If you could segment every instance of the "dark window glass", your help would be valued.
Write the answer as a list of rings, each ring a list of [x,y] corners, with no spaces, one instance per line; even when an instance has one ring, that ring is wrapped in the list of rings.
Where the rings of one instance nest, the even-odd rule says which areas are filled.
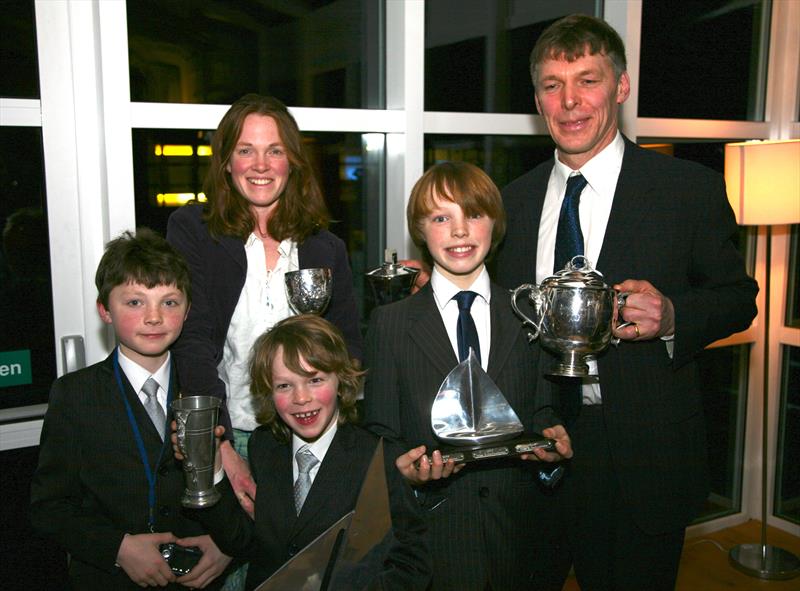
[[[513,2],[490,0],[438,0],[425,3],[425,109],[429,111],[492,112],[532,114],[535,110],[529,67],[530,52],[542,31],[560,17],[577,12],[593,14],[598,3],[593,0],[572,0],[555,3],[535,2]]]
[[[744,420],[747,397],[747,381],[750,345],[706,349],[698,356],[698,363],[707,436],[710,477],[710,494],[702,511],[696,522],[705,521],[739,511],[741,503],[742,467],[744,440]]]
[[[515,179],[542,162],[553,156],[554,144],[548,136],[500,136],[427,134],[424,141],[425,151],[424,165],[426,169],[437,162],[452,160],[469,162],[483,169],[501,189]]]
[[[793,224],[791,230],[789,264],[787,281],[786,304],[786,313],[785,324],[791,327],[800,328],[800,224]]]
[[[330,230],[344,240],[350,257],[361,317],[365,319],[363,274],[378,265],[382,260],[384,230],[381,222],[383,207],[383,134],[304,132],[306,147],[315,166],[332,218]],[[164,235],[169,215],[182,202],[199,196],[210,158],[206,155],[213,131],[137,129],[133,133],[136,225],[151,227]],[[187,155],[165,155],[174,153]]]
[[[131,97],[133,101],[216,104],[228,104],[249,91],[276,96],[289,105],[315,107],[383,108],[383,3],[373,0],[310,0],[303,2],[265,2],[257,0],[232,0],[225,2],[205,0],[138,0],[127,2]]]
[[[47,401],[49,388],[56,375],[56,360],[46,202],[45,198],[41,130],[37,128],[0,127],[0,228],[2,232],[2,250],[0,254],[0,405],[2,409],[42,403]]]
[[[33,0],[1,0],[0,5],[0,62],[2,66],[2,74],[0,78],[0,96],[10,98],[38,99],[40,95],[35,25],[34,4]]]
[[[39,447],[27,447],[0,452],[0,461],[3,467],[0,483],[3,496],[0,512],[3,526],[0,538],[0,554],[3,558],[2,573],[3,589],[50,590],[70,588],[67,573],[68,559],[66,553],[53,542],[48,541],[33,532],[29,516],[31,480],[38,463]]]
[[[769,12],[764,1],[734,2],[727,0],[694,0],[690,2],[665,2],[661,0],[645,0],[642,5],[639,103],[638,114],[643,117],[749,120],[763,120],[766,76],[766,51],[762,52],[768,40],[762,37],[762,21],[769,22]]]
[[[727,141],[681,141],[673,143],[662,143],[663,140],[642,139],[638,144],[644,147],[682,159],[694,161],[720,173],[724,175],[724,148]],[[738,234],[734,238],[736,244],[745,260],[745,266],[752,277],[755,271],[755,243],[757,235],[757,226],[739,226]]]
[[[800,347],[784,345],[781,384],[781,400],[779,410],[779,426],[774,503],[776,515],[800,525],[800,471],[798,467],[800,463]]]

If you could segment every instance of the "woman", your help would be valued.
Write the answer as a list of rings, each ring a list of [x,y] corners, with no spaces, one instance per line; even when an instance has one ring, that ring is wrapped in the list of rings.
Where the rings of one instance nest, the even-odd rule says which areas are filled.
[[[191,271],[193,302],[181,336],[173,347],[182,391],[188,395],[212,395],[224,399],[220,422],[235,439],[222,443],[221,454],[225,471],[244,509],[252,515],[255,487],[246,460],[247,439],[256,426],[248,369],[249,353],[257,337],[291,313],[284,291],[284,273],[302,268],[329,267],[333,274],[333,294],[324,317],[338,326],[345,336],[350,356],[361,360],[361,337],[345,243],[325,229],[330,217],[304,148],[298,126],[284,104],[274,98],[249,93],[234,103],[222,119],[212,141],[213,156],[204,187],[208,202],[204,205],[190,204],[171,214],[166,237],[186,258]]]

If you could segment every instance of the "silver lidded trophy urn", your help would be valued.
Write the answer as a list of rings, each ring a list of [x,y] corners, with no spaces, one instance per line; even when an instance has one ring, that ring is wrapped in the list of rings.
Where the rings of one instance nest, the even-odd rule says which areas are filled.
[[[381,266],[366,273],[366,277],[368,281],[375,301],[375,305],[379,306],[398,301],[410,295],[420,270],[397,263],[397,254],[395,249],[386,249],[384,253],[384,262]]]
[[[604,350],[612,340],[612,320],[615,306],[620,307],[624,305],[626,294],[617,294],[603,279],[602,274],[595,270],[584,256],[579,255],[571,259],[563,269],[542,281],[541,285],[523,284],[512,291],[511,303],[514,310],[533,331],[533,338],[539,338],[543,347],[560,355],[560,362],[550,374],[571,377],[583,377],[589,375],[589,368],[586,359]],[[521,311],[518,305],[518,297],[527,292],[536,317],[531,318]]]

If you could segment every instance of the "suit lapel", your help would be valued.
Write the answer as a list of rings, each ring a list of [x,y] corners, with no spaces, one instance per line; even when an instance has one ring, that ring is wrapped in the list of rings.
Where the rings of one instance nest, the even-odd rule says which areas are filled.
[[[527,281],[531,283],[536,283],[537,270],[536,266],[539,228],[549,179],[555,160],[550,160],[544,165],[533,170],[534,176],[531,183],[532,193],[529,199],[524,200],[521,218],[525,226],[525,235],[531,237],[523,243],[525,248],[521,255],[522,259],[531,270],[530,277]]]
[[[242,240],[236,237],[228,236],[223,236],[219,238],[219,242],[223,248],[234,261],[246,272],[247,266],[246,256],[244,248],[244,244]]]
[[[162,452],[168,441],[162,442],[158,433],[143,405],[124,372],[120,368],[120,375],[124,391],[124,396],[130,407],[146,450],[151,468],[158,462],[160,464],[170,454]],[[112,382],[115,396],[120,397],[118,384],[114,375],[112,356],[108,358],[108,365],[109,377]],[[122,412],[127,428],[131,430],[131,442],[133,442],[133,428],[130,424],[124,401],[120,400]],[[138,450],[133,443],[133,452],[138,456]],[[120,428],[124,428],[121,424]]]
[[[637,258],[636,242],[638,238],[636,228],[640,227],[640,221],[649,214],[648,207],[650,200],[646,197],[651,190],[652,180],[639,164],[641,148],[626,139],[622,165],[600,254],[597,263],[597,268],[610,281],[615,282],[624,278],[617,275],[619,269],[632,269],[630,261]]]
[[[459,362],[453,349],[436,303],[431,285],[427,283],[416,296],[408,300],[409,309],[407,330],[410,338],[431,361],[436,369],[445,377]]]
[[[489,376],[496,382],[502,372],[509,355],[517,339],[518,334],[522,327],[522,322],[509,313],[510,307],[510,295],[508,291],[492,283],[490,308],[491,322],[491,344],[489,360],[487,367]]]
[[[350,450],[354,444],[353,432],[344,425],[337,427],[337,432],[328,450],[317,474],[293,529],[293,535],[296,535],[308,526],[342,517],[342,515],[324,515],[324,509],[329,506],[331,499],[338,499],[341,495],[340,491],[343,485],[353,474],[352,464],[354,455]]]

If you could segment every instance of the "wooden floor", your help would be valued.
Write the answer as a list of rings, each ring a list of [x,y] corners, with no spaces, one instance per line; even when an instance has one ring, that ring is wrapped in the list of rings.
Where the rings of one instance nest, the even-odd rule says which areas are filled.
[[[728,561],[728,550],[739,543],[758,543],[760,536],[760,522],[752,520],[741,525],[686,540],[680,566],[676,591],[800,591],[800,577],[787,581],[767,581],[745,575],[732,567]],[[800,539],[781,530],[770,527],[768,531],[768,544],[784,548],[800,558]],[[571,576],[564,587],[563,591],[580,591],[580,587]]]

